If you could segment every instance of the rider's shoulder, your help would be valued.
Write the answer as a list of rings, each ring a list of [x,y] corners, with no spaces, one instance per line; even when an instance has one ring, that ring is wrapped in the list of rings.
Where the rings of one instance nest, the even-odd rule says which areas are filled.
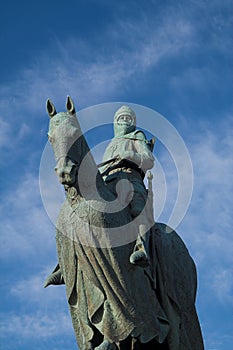
[[[143,131],[141,130],[136,130],[131,134],[134,134],[135,138],[139,140],[144,140],[142,141],[146,140],[147,140],[147,139]]]

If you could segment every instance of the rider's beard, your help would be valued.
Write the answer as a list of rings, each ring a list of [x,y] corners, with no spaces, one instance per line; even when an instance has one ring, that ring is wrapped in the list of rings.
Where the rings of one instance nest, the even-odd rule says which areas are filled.
[[[130,125],[126,123],[119,123],[121,124],[115,123],[114,126],[114,132],[115,136],[123,136],[134,131],[135,130],[135,126],[131,124]]]

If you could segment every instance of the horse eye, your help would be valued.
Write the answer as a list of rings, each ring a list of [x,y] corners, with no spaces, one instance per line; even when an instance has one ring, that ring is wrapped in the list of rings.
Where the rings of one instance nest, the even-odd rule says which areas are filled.
[[[48,133],[48,139],[51,144],[53,141],[52,135],[51,137]]]

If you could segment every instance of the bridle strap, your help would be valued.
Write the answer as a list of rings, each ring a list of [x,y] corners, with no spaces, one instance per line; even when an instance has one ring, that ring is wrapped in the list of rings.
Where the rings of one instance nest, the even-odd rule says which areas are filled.
[[[56,163],[57,163],[63,158],[68,158],[66,159],[71,160],[76,166],[78,163],[78,162],[74,160],[70,157],[66,155],[62,155],[57,158],[59,159],[56,159]]]

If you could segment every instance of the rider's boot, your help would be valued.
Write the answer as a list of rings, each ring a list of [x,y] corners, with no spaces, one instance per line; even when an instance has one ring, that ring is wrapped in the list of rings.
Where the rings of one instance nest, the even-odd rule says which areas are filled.
[[[146,225],[139,225],[139,233],[134,249],[133,253],[130,256],[130,263],[144,268],[148,266],[149,266],[149,258],[147,253],[148,249],[149,233],[150,235],[150,233]]]
[[[135,246],[135,250],[130,256],[130,263],[134,265],[140,266],[141,267],[145,267],[149,266],[149,259],[145,250],[142,244]]]

